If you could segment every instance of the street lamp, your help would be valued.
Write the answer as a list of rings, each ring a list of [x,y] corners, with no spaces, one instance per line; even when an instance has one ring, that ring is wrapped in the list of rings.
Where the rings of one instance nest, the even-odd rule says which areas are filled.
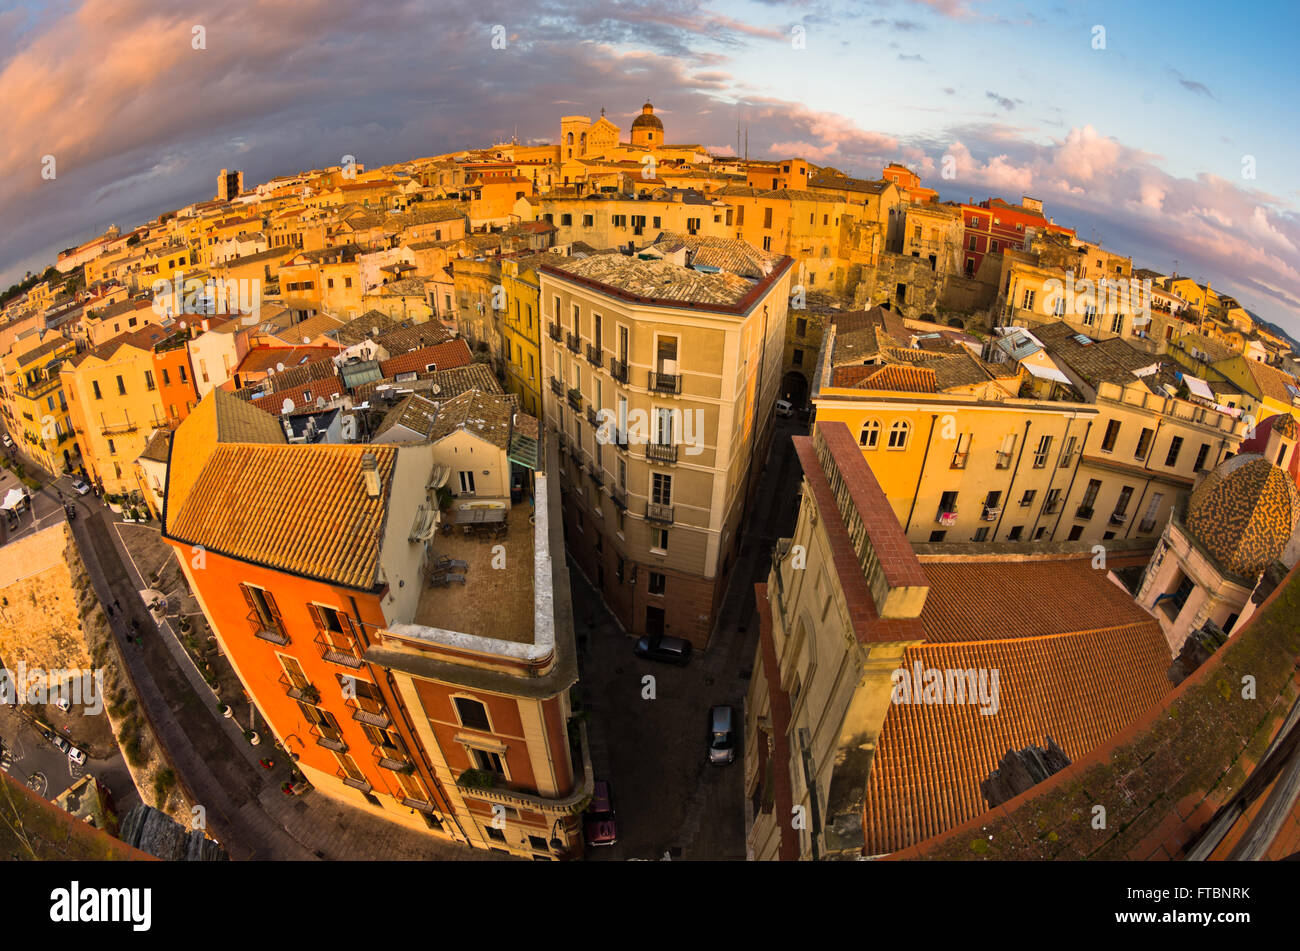
[[[566,844],[564,840],[560,835],[560,828],[565,818],[564,816],[557,817],[551,828],[551,836],[549,842],[549,846],[553,854],[558,858],[563,857],[567,852]]]

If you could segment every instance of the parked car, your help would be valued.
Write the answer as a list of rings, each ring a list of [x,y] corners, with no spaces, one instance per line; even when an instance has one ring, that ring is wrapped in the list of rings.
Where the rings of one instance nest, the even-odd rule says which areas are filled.
[[[14,448],[14,444],[11,438],[7,433],[0,434],[0,441],[6,449],[10,449]]]
[[[70,743],[62,737],[55,735],[51,741],[58,750],[67,754],[72,747]]]
[[[594,782],[592,800],[584,815],[584,832],[588,846],[614,845],[617,840],[617,832],[615,812],[612,803],[612,794],[609,782],[604,780],[598,780]]]
[[[91,486],[84,480],[78,477],[74,477],[71,481],[71,485],[78,495],[85,496],[91,492]]]
[[[692,644],[680,638],[660,635],[641,637],[634,646],[634,653],[642,658],[684,666],[689,662],[692,652]]]
[[[794,416],[794,410],[792,405],[789,401],[783,400],[777,400],[775,406],[776,415],[788,418]]]
[[[711,708],[709,716],[709,763],[716,765],[725,765],[734,761],[735,755],[736,739],[734,725],[734,709],[730,706],[718,705]]]
[[[84,765],[86,761],[87,757],[85,752],[75,747],[70,747],[68,751],[68,757],[70,761],[78,765]]]
[[[54,702],[56,706],[65,713],[69,712],[70,706],[68,699],[61,697]]]

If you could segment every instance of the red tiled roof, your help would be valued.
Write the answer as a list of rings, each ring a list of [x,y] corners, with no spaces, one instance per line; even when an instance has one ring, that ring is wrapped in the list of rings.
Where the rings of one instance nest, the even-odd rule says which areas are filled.
[[[338,354],[338,349],[331,345],[318,347],[255,347],[248,352],[235,371],[242,374],[265,372],[282,364],[286,370],[302,365],[305,357],[307,363],[313,363],[323,359],[328,359]]]
[[[905,392],[936,393],[935,370],[928,367],[899,364],[887,364],[882,366],[847,366],[835,368],[832,378],[832,386]]]
[[[411,351],[381,362],[380,367],[382,376],[386,378],[405,372],[423,372],[432,363],[439,371],[467,365],[472,362],[472,355],[468,346],[462,337],[451,341]]]

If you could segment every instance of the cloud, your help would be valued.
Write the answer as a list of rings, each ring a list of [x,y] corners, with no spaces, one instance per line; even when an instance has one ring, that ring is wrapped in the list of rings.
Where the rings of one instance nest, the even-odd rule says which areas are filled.
[[[1021,102],[1021,100],[1005,97],[991,91],[986,91],[986,98],[998,103],[1004,109],[1008,110],[1013,110],[1017,104]]]
[[[919,54],[900,54],[898,56],[898,61],[915,62],[926,62],[923,56]]]
[[[1169,72],[1176,77],[1179,83],[1184,89],[1197,94],[1206,96],[1212,99],[1216,98],[1206,85],[1198,81],[1191,80],[1186,78],[1176,69],[1170,68]]]

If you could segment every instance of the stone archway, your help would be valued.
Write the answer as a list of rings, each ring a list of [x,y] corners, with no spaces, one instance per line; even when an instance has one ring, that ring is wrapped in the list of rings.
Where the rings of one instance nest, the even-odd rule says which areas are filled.
[[[806,408],[808,398],[809,386],[808,380],[800,371],[792,370],[786,373],[782,379],[781,386],[781,398],[789,401],[795,409],[802,409]]]

